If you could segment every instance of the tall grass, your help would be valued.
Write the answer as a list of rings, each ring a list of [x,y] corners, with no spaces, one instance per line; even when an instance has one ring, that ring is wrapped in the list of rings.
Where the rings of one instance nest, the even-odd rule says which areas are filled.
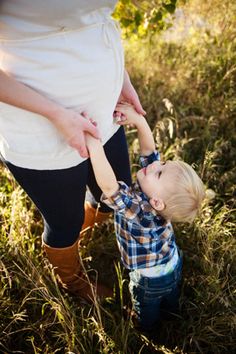
[[[159,37],[153,38],[147,43],[129,41],[126,49],[127,65],[147,113],[147,118],[153,130],[158,148],[166,159],[181,158],[193,165],[201,176],[208,190],[208,197],[194,225],[174,225],[177,242],[184,252],[183,281],[181,299],[181,315],[173,321],[164,321],[154,339],[135,331],[128,314],[124,312],[124,306],[129,307],[130,301],[127,288],[128,274],[119,263],[119,255],[116,245],[112,220],[102,227],[94,229],[82,242],[81,253],[85,267],[91,273],[96,269],[104,282],[114,285],[114,298],[102,304],[96,302],[91,306],[82,304],[59,289],[52,269],[42,255],[41,246],[42,221],[38,212],[7,170],[1,167],[0,180],[1,217],[0,262],[0,350],[4,353],[136,353],[232,353],[236,347],[235,329],[236,325],[235,262],[236,258],[235,219],[236,132],[235,128],[236,106],[236,31],[235,4],[230,2],[192,0],[184,8],[187,13],[199,13],[212,27],[192,30],[191,35],[180,42],[166,42]],[[137,167],[138,150],[135,131],[127,130],[133,174]]]

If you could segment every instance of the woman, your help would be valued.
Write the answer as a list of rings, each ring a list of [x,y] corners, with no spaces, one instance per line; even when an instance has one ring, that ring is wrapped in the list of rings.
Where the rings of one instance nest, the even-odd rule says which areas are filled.
[[[140,113],[144,113],[136,93],[124,68],[123,52],[117,25],[110,17],[116,3],[112,0],[70,0],[66,1],[58,0],[2,0],[0,5],[0,151],[4,162],[17,180],[41,212],[44,222],[43,246],[51,264],[55,267],[63,285],[72,293],[85,298],[91,297],[91,289],[81,269],[78,252],[78,239],[84,219],[84,200],[87,185],[98,202],[101,192],[95,181],[85,144],[84,133],[87,132],[96,137],[100,136],[109,160],[118,178],[130,184],[129,161],[124,131],[113,123],[113,112],[120,95],[123,99],[132,103]],[[97,292],[100,297],[109,293],[103,286],[97,286]],[[96,121],[97,128],[83,117],[84,111]],[[104,218],[110,210],[102,205],[98,215]],[[95,210],[89,204],[89,214]]]

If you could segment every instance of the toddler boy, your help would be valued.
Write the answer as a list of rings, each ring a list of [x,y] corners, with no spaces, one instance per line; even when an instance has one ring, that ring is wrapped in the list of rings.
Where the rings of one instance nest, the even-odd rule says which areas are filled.
[[[149,331],[157,324],[164,312],[174,313],[178,311],[179,290],[182,268],[182,258],[176,244],[171,221],[180,222],[191,222],[195,217],[204,197],[204,187],[201,180],[191,166],[181,161],[160,161],[160,155],[156,150],[152,133],[146,119],[135,111],[131,105],[125,103],[117,105],[116,110],[121,116],[118,125],[133,124],[137,129],[141,155],[140,160],[141,168],[137,173],[137,182],[130,187],[121,181],[117,181],[114,173],[105,155],[101,142],[90,135],[86,136],[88,150],[97,182],[103,193],[101,200],[114,210],[115,216],[115,227],[117,240],[122,262],[127,269],[131,270],[129,287],[134,310],[137,316],[139,326],[142,330]]]

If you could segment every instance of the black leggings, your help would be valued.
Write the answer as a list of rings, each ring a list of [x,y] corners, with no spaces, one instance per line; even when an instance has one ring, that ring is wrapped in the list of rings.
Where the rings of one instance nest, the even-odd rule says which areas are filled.
[[[87,185],[97,203],[100,201],[101,191],[96,182],[91,163],[89,159],[74,167],[58,170],[34,170],[18,167],[4,160],[4,162],[16,179],[32,200],[43,216],[44,224],[44,242],[51,247],[67,247],[73,244],[78,237],[84,220],[84,202]],[[121,127],[115,135],[106,143],[104,147],[107,158],[112,166],[118,180],[123,180],[130,186],[131,180],[129,160],[127,145],[123,127]],[[107,212],[111,210],[105,205],[101,203],[101,211]]]

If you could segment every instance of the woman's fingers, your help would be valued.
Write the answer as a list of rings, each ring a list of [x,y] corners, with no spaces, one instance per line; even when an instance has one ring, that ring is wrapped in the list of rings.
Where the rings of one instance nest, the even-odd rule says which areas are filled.
[[[77,132],[77,133],[69,142],[70,146],[77,150],[81,156],[81,157],[86,158],[89,156],[85,142],[84,132],[82,130],[81,132]]]
[[[141,103],[137,94],[133,94],[132,98],[131,99],[131,103],[134,107],[137,112],[138,113],[142,115],[145,115],[146,113],[144,109],[142,107]]]
[[[91,122],[88,120],[83,123],[83,129],[84,133],[85,131],[90,134],[94,137],[98,139],[100,139],[100,135],[98,129],[96,125],[96,123],[94,120],[95,124],[92,122]]]

